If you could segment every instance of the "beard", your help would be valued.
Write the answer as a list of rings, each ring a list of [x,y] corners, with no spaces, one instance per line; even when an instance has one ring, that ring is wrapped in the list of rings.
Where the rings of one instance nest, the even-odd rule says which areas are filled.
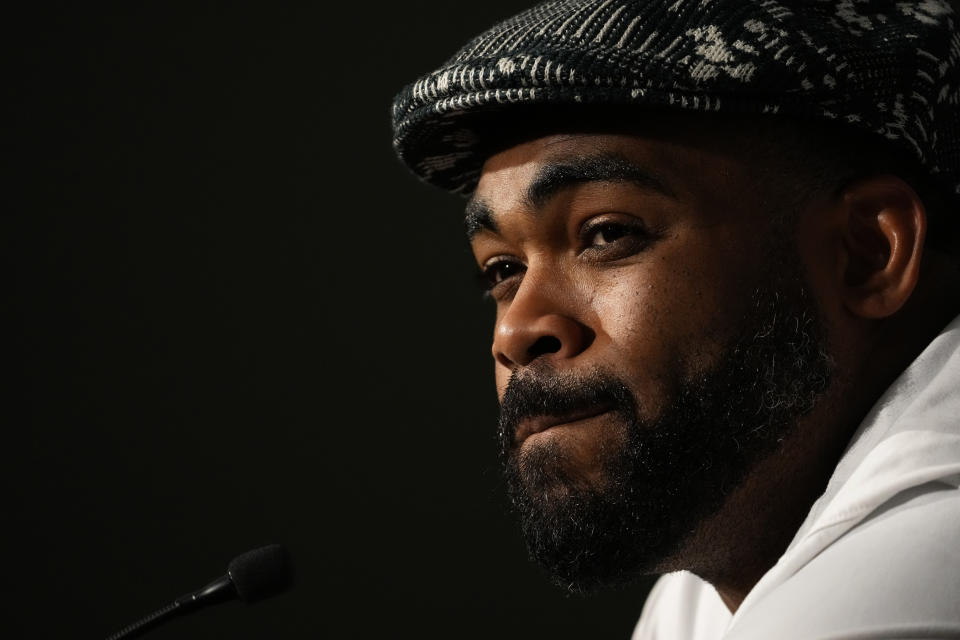
[[[776,450],[829,386],[833,367],[815,302],[805,286],[799,265],[779,265],[771,281],[753,291],[749,304],[722,353],[709,369],[690,374],[687,364],[677,359],[665,378],[668,389],[658,417],[642,419],[636,399],[626,384],[608,371],[594,370],[578,374],[560,373],[540,365],[515,371],[502,398],[498,433],[509,499],[518,516],[529,553],[562,588],[581,593],[628,583],[654,571],[679,550],[701,522],[716,513],[757,464]],[[519,422],[536,416],[564,414],[608,405],[620,428],[616,443],[602,443],[596,458],[600,478],[585,478],[577,472],[568,452],[554,440],[519,450],[515,439]]]

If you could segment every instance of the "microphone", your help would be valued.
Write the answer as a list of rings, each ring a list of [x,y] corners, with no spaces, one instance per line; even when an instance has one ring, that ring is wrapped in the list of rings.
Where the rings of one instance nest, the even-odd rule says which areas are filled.
[[[205,606],[237,598],[246,603],[253,603],[285,591],[292,585],[293,575],[290,555],[282,545],[272,544],[243,553],[229,562],[227,574],[218,578],[199,590],[180,597],[165,607],[147,616],[107,638],[107,640],[125,640],[141,636],[147,631],[177,616],[195,611]]]

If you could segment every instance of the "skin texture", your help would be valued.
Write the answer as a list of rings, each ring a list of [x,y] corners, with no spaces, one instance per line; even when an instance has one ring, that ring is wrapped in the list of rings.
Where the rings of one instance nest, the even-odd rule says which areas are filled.
[[[831,384],[783,442],[753,468],[716,513],[703,520],[654,568],[657,572],[688,569],[712,583],[732,612],[781,554],[820,493],[862,416],[893,379],[958,310],[938,294],[957,272],[943,256],[922,257],[926,220],[922,203],[906,183],[892,176],[874,176],[834,192],[816,193],[802,199],[757,179],[768,159],[753,158],[748,147],[690,123],[670,120],[634,134],[557,134],[523,142],[489,157],[467,215],[476,262],[491,281],[497,313],[492,350],[498,394],[501,401],[512,377],[544,369],[581,376],[597,369],[613,373],[629,387],[641,418],[655,420],[663,410],[677,368],[690,377],[716,364],[749,307],[750,295],[769,262],[774,233],[783,234],[783,214],[795,213],[794,247],[825,331],[835,371]],[[603,451],[624,446],[624,428],[615,415],[581,413],[521,422],[514,444],[520,455],[557,451],[564,471],[539,500],[564,500],[571,483],[604,486]],[[530,186],[542,178],[547,167],[597,155],[623,159],[646,170],[648,179],[581,180],[530,195]]]

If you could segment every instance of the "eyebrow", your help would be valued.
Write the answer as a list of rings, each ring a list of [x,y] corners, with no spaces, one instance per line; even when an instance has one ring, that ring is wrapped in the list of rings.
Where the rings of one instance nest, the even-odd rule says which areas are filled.
[[[473,239],[476,234],[483,230],[488,230],[497,234],[498,229],[493,217],[493,213],[492,209],[486,201],[481,198],[473,197],[467,204],[465,208],[465,218],[464,223],[468,241]]]
[[[657,192],[671,198],[676,198],[675,194],[658,175],[618,154],[604,153],[581,156],[561,162],[549,163],[540,168],[527,188],[523,198],[524,205],[533,211],[541,210],[561,192],[576,185],[593,182],[630,183],[644,190]],[[492,209],[483,198],[474,197],[465,206],[465,224],[468,241],[482,230],[498,232]]]

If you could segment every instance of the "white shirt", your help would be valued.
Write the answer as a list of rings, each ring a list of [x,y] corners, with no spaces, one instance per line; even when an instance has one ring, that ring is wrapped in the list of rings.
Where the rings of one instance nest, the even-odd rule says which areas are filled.
[[[896,380],[866,416],[836,468],[826,490],[813,507],[783,556],[751,590],[734,616],[730,614],[713,587],[688,572],[665,574],[651,591],[632,640],[792,640],[960,638],[960,316],[951,323]]]

